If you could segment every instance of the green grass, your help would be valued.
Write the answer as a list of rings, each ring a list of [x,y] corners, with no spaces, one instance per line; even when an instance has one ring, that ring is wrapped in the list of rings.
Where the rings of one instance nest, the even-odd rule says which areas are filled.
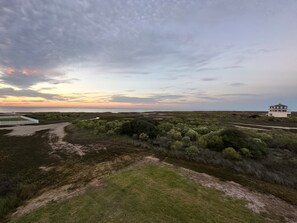
[[[245,207],[245,202],[241,200],[235,200],[225,196],[222,193],[215,190],[203,187],[179,175],[168,167],[150,165],[135,168],[122,172],[115,173],[107,179],[106,186],[86,193],[77,197],[58,203],[52,203],[45,207],[32,212],[27,215],[13,221],[14,223],[51,222],[59,223],[76,222],[127,222],[131,223],[146,222],[193,222],[197,223],[220,222],[236,223],[251,222],[279,222],[278,220],[262,216],[254,213]]]

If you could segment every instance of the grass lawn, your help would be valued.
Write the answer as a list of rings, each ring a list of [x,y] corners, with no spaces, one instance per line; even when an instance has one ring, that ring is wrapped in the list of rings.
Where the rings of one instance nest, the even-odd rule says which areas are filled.
[[[147,166],[137,167],[126,171],[115,173],[106,179],[106,186],[95,190],[89,191],[82,195],[59,203],[52,203],[45,207],[35,211],[14,221],[15,223],[50,222],[72,222],[126,222],[130,223],[149,222],[193,222],[197,223],[220,222],[236,223],[247,222],[280,222],[277,220],[262,216],[254,213],[245,207],[244,201],[232,199],[215,190],[203,187],[177,174],[169,167],[146,165]]]

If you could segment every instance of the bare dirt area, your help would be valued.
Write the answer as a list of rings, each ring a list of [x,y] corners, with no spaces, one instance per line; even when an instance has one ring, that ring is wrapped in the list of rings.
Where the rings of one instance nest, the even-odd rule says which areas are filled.
[[[11,132],[6,135],[11,136],[29,136],[34,134],[39,131],[45,130],[49,130],[53,133],[57,135],[58,137],[63,138],[65,135],[64,128],[71,123],[65,122],[64,123],[60,123],[44,125],[25,125],[9,127],[1,127],[0,129],[8,130],[12,130]]]
[[[63,140],[66,134],[64,130],[64,128],[70,124],[71,123],[65,122],[61,123],[52,124],[44,125],[26,125],[20,126],[6,127],[0,128],[0,129],[7,130],[13,130],[6,135],[9,136],[19,136],[21,137],[34,135],[36,132],[45,130],[49,130],[48,134],[49,144],[53,150],[53,154],[56,151],[61,150],[65,151],[69,153],[73,153],[78,155],[81,156],[85,155],[85,152],[83,146],[75,144],[68,143],[64,141]]]

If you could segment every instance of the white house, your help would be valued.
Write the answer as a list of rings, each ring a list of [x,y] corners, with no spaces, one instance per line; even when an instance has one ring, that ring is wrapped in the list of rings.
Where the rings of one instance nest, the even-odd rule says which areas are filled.
[[[281,104],[277,104],[279,105],[274,105],[269,107],[268,116],[271,117],[287,117],[291,115],[291,112],[288,111],[288,106]]]

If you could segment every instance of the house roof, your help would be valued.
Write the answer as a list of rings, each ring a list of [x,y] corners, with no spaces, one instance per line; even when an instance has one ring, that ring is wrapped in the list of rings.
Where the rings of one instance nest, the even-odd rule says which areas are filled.
[[[280,104],[269,106],[271,107],[275,107],[279,106],[284,107],[282,106],[287,107],[289,106],[282,104],[278,103]]]

